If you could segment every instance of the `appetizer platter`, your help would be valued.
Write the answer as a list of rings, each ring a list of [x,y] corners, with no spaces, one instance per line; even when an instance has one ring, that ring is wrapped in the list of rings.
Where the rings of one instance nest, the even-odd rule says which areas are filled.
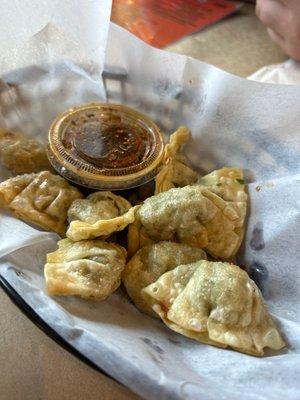
[[[0,206],[24,221],[61,235],[57,250],[48,254],[44,270],[47,294],[54,296],[79,296],[85,299],[103,301],[120,287],[122,280],[126,292],[139,310],[162,320],[168,327],[178,333],[206,344],[231,349],[262,357],[265,347],[281,350],[285,344],[265,305],[260,290],[246,272],[234,264],[234,259],[243,241],[248,202],[242,169],[234,167],[225,167],[202,176],[192,169],[188,160],[180,151],[191,135],[187,127],[181,126],[170,136],[170,140],[162,150],[161,162],[153,167],[159,169],[152,182],[148,162],[143,170],[143,160],[151,157],[151,147],[162,147],[158,134],[157,144],[152,136],[152,128],[159,132],[153,121],[148,131],[139,132],[133,128],[147,118],[140,114],[128,124],[127,114],[135,114],[127,107],[96,104],[89,104],[69,111],[58,118],[59,124],[66,123],[57,134],[64,146],[64,161],[56,160],[51,148],[52,132],[57,128],[57,119],[50,129],[48,154],[53,166],[47,160],[46,151],[37,141],[28,139],[20,133],[0,130],[0,154],[2,163],[13,174],[25,172],[0,183]],[[118,184],[125,190],[136,184],[132,170],[139,169],[135,173],[143,177],[148,195],[143,200],[136,197],[134,189],[127,199],[110,191],[94,191],[85,197],[80,190],[54,171],[61,172],[68,177],[68,163],[72,166],[76,165],[77,173],[73,168],[72,179],[89,188],[89,181],[98,182],[105,190],[115,186],[116,169],[123,178]],[[89,171],[95,177],[85,180],[78,165],[84,162],[88,164],[87,168],[82,167],[83,172]],[[118,239],[118,233],[125,235],[128,229],[127,238]],[[106,172],[111,172],[105,180],[101,179]],[[96,163],[102,169],[91,170]],[[86,157],[93,152],[92,162]],[[118,117],[113,113],[117,107]],[[101,109],[100,117],[95,113]],[[128,202],[132,197],[134,204]],[[138,146],[142,147],[138,155]]]
[[[55,339],[78,356],[147,399],[179,399],[270,400],[299,398],[299,314],[298,229],[300,92],[297,88],[261,84],[238,78],[196,60],[149,47],[119,27],[110,24],[105,52],[94,53],[83,43],[75,57],[72,51],[74,43],[68,32],[64,35],[53,25],[36,35],[28,45],[29,67],[13,70],[18,63],[14,60],[1,76],[0,99],[0,235],[0,280],[17,304]],[[43,45],[46,37],[48,48],[44,55]],[[93,43],[94,34],[87,38]]]

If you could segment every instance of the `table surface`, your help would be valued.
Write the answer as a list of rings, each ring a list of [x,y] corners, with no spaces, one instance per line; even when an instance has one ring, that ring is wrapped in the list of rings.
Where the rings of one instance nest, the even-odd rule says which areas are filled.
[[[0,383],[0,400],[68,400],[93,400],[97,399],[106,400],[134,400],[140,398],[126,388],[96,371],[63,349],[34,325],[11,301],[0,288]],[[254,7],[246,4],[238,13],[202,31],[183,39],[169,47],[171,51],[182,53],[212,64],[229,72],[245,77],[265,65],[284,61],[286,57],[269,39],[265,29],[254,15]]]

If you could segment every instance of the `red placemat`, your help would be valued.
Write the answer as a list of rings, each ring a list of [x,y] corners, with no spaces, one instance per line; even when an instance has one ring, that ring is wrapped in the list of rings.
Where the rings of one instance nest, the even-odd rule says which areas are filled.
[[[239,7],[235,3],[225,0],[114,0],[111,20],[122,26],[146,42],[154,46],[161,48],[189,34],[199,30],[227,16],[235,11]]]

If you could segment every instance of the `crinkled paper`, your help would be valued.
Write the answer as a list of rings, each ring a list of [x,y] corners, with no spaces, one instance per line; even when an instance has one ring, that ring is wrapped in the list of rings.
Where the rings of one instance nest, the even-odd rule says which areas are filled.
[[[0,123],[46,141],[48,127],[56,114],[71,106],[91,101],[107,101],[127,104],[151,116],[168,136],[179,125],[185,124],[192,129],[192,142],[185,149],[195,168],[202,173],[224,166],[236,166],[244,169],[250,197],[250,210],[245,243],[240,253],[240,263],[251,269],[256,264],[268,272],[268,278],[263,281],[266,301],[288,344],[287,348],[277,354],[269,352],[262,359],[201,344],[172,332],[159,321],[142,314],[133,307],[121,290],[102,303],[90,302],[71,297],[51,298],[46,295],[43,274],[46,253],[55,249],[57,238],[55,234],[40,231],[4,213],[0,217],[0,273],[38,314],[68,342],[110,375],[147,399],[264,400],[298,400],[300,396],[300,292],[299,241],[300,87],[263,84],[241,79],[194,59],[151,48],[117,26],[109,23],[110,2],[92,0],[63,1],[4,1],[6,17],[0,13],[2,53],[0,63]],[[1,178],[8,176],[7,171],[1,170]],[[12,28],[12,24],[19,27],[18,33]]]

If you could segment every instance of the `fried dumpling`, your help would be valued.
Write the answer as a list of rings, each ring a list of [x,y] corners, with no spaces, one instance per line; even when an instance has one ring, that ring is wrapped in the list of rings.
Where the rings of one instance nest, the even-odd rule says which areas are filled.
[[[77,188],[72,186],[64,179],[58,175],[54,175],[47,171],[44,171],[37,174],[27,174],[8,179],[0,184],[0,206],[12,211],[15,216],[25,221],[39,226],[47,230],[53,231],[61,235],[65,235],[67,223],[67,212],[69,207],[74,200],[83,197]]]
[[[70,223],[70,225],[67,231],[67,237],[74,241],[89,239],[100,237],[104,238],[115,232],[123,230],[126,226],[134,221],[135,217],[135,207],[131,207],[131,205],[127,200],[108,191],[103,192],[97,192],[90,195],[85,199],[75,200],[68,211],[68,216]]]
[[[218,207],[222,209],[225,214],[230,218],[235,227],[234,232],[238,235],[239,239],[235,250],[232,256],[234,256],[238,250],[243,240],[245,229],[245,222],[247,211],[247,204],[248,196],[246,192],[243,173],[242,169],[236,168],[230,168],[227,167],[214,171],[202,177],[198,180],[198,184],[207,187],[210,191],[219,197],[213,196],[212,199]],[[223,203],[220,199],[224,200]]]
[[[69,223],[70,222],[77,220],[93,224],[101,219],[112,219],[121,215],[127,212],[131,208],[131,204],[124,198],[116,195],[109,191],[100,191],[91,194],[85,199],[79,199],[74,201],[69,209],[68,214]]]
[[[245,212],[241,217],[241,208],[233,201],[227,201],[204,185],[194,185],[181,188],[174,188],[147,199],[136,212],[136,220],[129,230],[128,238],[129,253],[134,254],[141,246],[143,241],[157,242],[164,240],[178,241],[196,247],[202,248],[216,258],[228,259],[233,257],[239,249],[243,235],[243,228],[245,217]],[[243,203],[246,208],[246,196]]]
[[[54,171],[47,157],[45,146],[44,146],[35,139],[26,138],[23,134],[0,128],[0,155],[1,163],[10,171],[15,175],[39,172],[45,170]]]
[[[238,351],[259,356],[263,355],[265,347],[278,350],[286,346],[265,306],[260,291],[244,270],[232,264],[218,262],[198,261],[193,264],[183,265],[165,273],[158,280],[141,291],[152,297],[155,302],[153,309],[170,328],[184,335],[202,342],[222,347],[230,347]]]
[[[164,273],[182,264],[187,264],[202,259],[206,259],[206,255],[203,250],[191,247],[187,245],[166,241],[151,245],[145,246],[136,253],[127,264],[122,275],[122,280],[129,296],[140,310],[152,315],[155,315],[152,310],[152,301],[150,297],[142,294],[141,290],[145,287],[154,282]]]
[[[95,240],[74,242],[68,239],[64,239],[58,242],[59,249],[47,255],[47,261],[44,271],[46,282],[46,288],[49,295],[76,295],[85,298],[91,298],[99,300],[103,300],[116,290],[119,286],[121,282],[121,274],[125,266],[126,258],[126,250],[121,246],[99,240]]]
[[[138,206],[135,211],[135,217],[133,222],[128,226],[127,245],[128,256],[131,257],[140,249],[145,246],[150,245],[156,243],[156,240],[152,240],[148,235],[142,225],[137,214]]]
[[[181,187],[193,184],[198,180],[198,174],[190,167],[186,157],[182,154],[180,152],[183,146],[190,138],[190,133],[187,127],[181,126],[178,130],[171,135],[169,143],[165,146],[161,169],[155,179],[155,194],[166,191],[175,187]]]
[[[197,183],[204,186],[208,187],[227,201],[245,201],[244,182],[243,171],[239,168],[229,167],[225,167],[220,169],[212,171],[212,172],[204,176],[199,178]]]

